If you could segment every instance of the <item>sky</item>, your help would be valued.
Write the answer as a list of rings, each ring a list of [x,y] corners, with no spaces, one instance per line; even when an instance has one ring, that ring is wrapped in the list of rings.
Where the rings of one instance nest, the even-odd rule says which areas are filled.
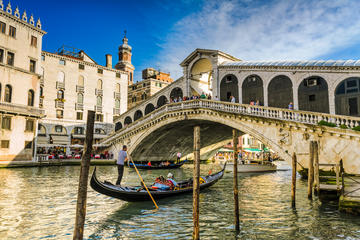
[[[122,41],[125,29],[133,51],[132,62],[135,67],[134,81],[141,81],[141,71],[149,66],[169,73],[175,80],[183,74],[179,63],[197,48],[217,49],[243,60],[277,60],[360,59],[360,0],[277,0],[229,0],[225,1],[217,0],[66,0],[59,1],[51,0],[10,0],[14,10],[17,5],[22,13],[25,9],[28,15],[33,14],[36,21],[40,17],[43,29],[47,32],[43,39],[43,51],[55,52],[63,45],[71,46],[83,50],[99,64],[105,65],[105,54],[113,54],[113,66],[118,62],[118,48]],[[3,0],[5,6],[9,0]]]

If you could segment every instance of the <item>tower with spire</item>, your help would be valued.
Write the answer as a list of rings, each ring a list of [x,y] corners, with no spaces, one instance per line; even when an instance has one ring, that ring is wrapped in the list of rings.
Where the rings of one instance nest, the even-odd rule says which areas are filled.
[[[128,82],[129,86],[133,84],[133,73],[135,68],[134,67],[131,62],[132,51],[132,47],[129,45],[128,44],[128,40],[126,36],[126,29],[124,32],[124,37],[122,40],[123,44],[119,46],[118,53],[119,56],[119,60],[117,64],[115,65],[115,69],[117,69],[125,71],[129,73]]]

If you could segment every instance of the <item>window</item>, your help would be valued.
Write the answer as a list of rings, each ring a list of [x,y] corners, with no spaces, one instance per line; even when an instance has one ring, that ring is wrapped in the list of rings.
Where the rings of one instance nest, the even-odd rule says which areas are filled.
[[[83,94],[79,93],[77,96],[77,103],[79,104],[83,104]]]
[[[133,81],[133,74],[134,73],[130,72],[130,81]]]
[[[116,73],[116,78],[120,78],[121,77],[120,73]]]
[[[136,96],[134,96],[133,95],[132,100],[133,103],[136,102]]]
[[[14,64],[14,53],[10,52],[8,52],[7,55],[7,64],[13,66]]]
[[[41,60],[44,61],[45,61],[45,55],[41,55]]]
[[[63,90],[59,90],[57,93],[57,99],[64,99],[64,91]]]
[[[40,87],[40,97],[44,96],[43,95],[43,87]]]
[[[31,149],[32,147],[32,141],[25,141],[25,149]]]
[[[83,112],[76,112],[76,119],[79,120],[83,120]]]
[[[2,49],[0,49],[0,61],[2,64],[4,57],[4,50]]]
[[[84,70],[85,68],[86,67],[82,64],[79,64],[79,67],[77,67],[81,70]]]
[[[102,98],[103,97],[99,96],[97,98],[97,106],[102,106]]]
[[[37,37],[33,36],[31,36],[31,46],[37,47]]]
[[[28,93],[28,106],[34,106],[34,91],[33,90],[29,90]],[[42,92],[41,93],[42,95]]]
[[[84,128],[82,127],[75,127],[74,129],[74,133],[77,134],[83,135],[84,133]]]
[[[103,122],[103,115],[101,114],[96,114],[95,119],[95,121],[99,122]]]
[[[100,74],[103,74],[103,69],[99,69],[96,71]]]
[[[145,100],[147,97],[146,93],[143,93],[141,97],[142,100]]]
[[[32,60],[30,60],[30,72],[31,72],[35,73],[36,67],[36,61]]]
[[[59,61],[60,66],[61,65],[65,65],[65,60],[61,59]]]
[[[11,130],[11,117],[9,116],[3,116],[2,118],[2,122],[1,126],[2,124],[2,129],[9,130]]]
[[[9,140],[1,140],[1,148],[9,148]]]
[[[117,93],[120,93],[120,84],[118,82],[116,85],[116,89],[115,87]]]
[[[1,33],[5,33],[6,28],[6,24],[4,22],[0,22],[0,31]]]
[[[56,117],[59,118],[63,118],[63,110],[56,110]]]
[[[34,128],[34,120],[30,119],[27,119],[26,122],[25,131],[29,132],[33,132]]]
[[[55,128],[55,132],[60,133],[62,132],[63,128],[61,125],[56,125]]]
[[[120,101],[121,100],[117,99],[115,101],[115,108],[119,109],[120,107]]]
[[[163,84],[159,83],[159,87],[162,87],[162,85]]]
[[[5,88],[5,102],[11,103],[12,97],[12,87],[10,85],[6,85]]]
[[[146,83],[143,83],[143,87],[146,87]]]
[[[97,83],[97,89],[102,89],[102,81],[100,78]]]
[[[16,36],[16,28],[12,26],[10,26],[9,29],[9,36],[13,37],[14,39]]]
[[[316,97],[315,99],[315,95],[309,95],[309,101],[315,101]]]

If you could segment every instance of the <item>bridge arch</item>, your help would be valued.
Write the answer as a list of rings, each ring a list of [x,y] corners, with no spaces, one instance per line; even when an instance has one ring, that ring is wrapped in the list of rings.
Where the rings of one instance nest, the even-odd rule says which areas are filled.
[[[316,112],[329,113],[329,102],[328,85],[326,80],[322,77],[315,75],[306,78],[302,80],[297,89],[298,93],[298,98],[299,110],[310,111]]]
[[[180,87],[176,87],[172,89],[170,93],[170,99],[176,99],[174,98],[178,99],[179,97],[182,98],[183,96],[183,92],[181,88]]]
[[[244,80],[242,84],[242,103],[245,104],[249,104],[251,101],[255,101],[253,102],[259,101],[260,105],[264,105],[264,94],[263,81],[260,76],[253,74],[248,76],[244,79]]]
[[[134,114],[134,121],[135,121],[143,117],[143,114],[141,110],[137,110]]]
[[[130,116],[127,116],[124,120],[124,126],[128,125],[132,123],[132,120]]]
[[[144,109],[145,115],[146,115],[150,113],[155,110],[155,108],[153,104],[151,103],[150,103],[146,105],[145,110]]]
[[[157,106],[158,108],[168,103],[168,98],[167,100],[166,96],[163,95],[159,97],[157,101]]]
[[[117,122],[115,125],[115,131],[117,131],[121,129],[122,129],[122,126],[121,122]]]
[[[292,102],[294,105],[293,94],[293,85],[291,80],[288,76],[282,75],[278,75],[273,78],[270,81],[267,88],[268,94],[268,106],[271,107],[288,108],[289,103]]]
[[[335,97],[335,110],[336,114],[354,116],[360,117],[360,77],[351,77],[345,79],[338,84],[336,88],[334,93]]]
[[[223,101],[230,101],[230,96],[234,96],[237,104],[239,101],[239,93],[238,80],[236,76],[232,74],[226,74],[222,79],[220,83],[220,100]]]

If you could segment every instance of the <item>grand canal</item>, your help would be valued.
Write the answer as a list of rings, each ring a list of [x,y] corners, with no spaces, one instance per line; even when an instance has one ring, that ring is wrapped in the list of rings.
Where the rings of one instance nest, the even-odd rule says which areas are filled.
[[[279,171],[274,173],[262,174],[247,174],[239,176],[240,196],[241,231],[237,239],[360,239],[360,218],[339,213],[335,203],[322,204],[316,199],[310,202],[306,197],[306,183],[298,179],[297,208],[293,210],[290,203],[290,189],[291,171]],[[78,165],[59,167],[0,169],[0,239],[72,239],[79,169]],[[86,239],[190,239],[192,232],[192,199],[189,195],[158,201],[159,210],[154,212],[152,203],[128,203],[101,195],[89,188],[85,232]],[[235,239],[235,234],[233,230],[233,212],[232,177],[231,173],[226,173],[223,179],[209,189],[202,192],[200,196],[200,233],[202,239]],[[112,166],[100,166],[98,176],[102,179],[116,179],[116,169]],[[192,173],[192,165],[186,165],[181,169],[171,170],[176,179],[185,179],[190,177]],[[138,184],[139,180],[134,170],[126,169],[123,184]],[[159,174],[165,175],[168,171],[141,171],[146,182],[150,182]],[[219,170],[219,166],[211,165],[201,165],[201,172],[204,176],[210,169]]]

